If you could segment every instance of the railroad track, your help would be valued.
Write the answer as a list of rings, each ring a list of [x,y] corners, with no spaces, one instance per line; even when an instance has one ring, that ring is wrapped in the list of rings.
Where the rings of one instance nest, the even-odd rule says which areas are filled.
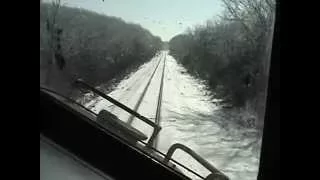
[[[162,99],[163,89],[164,79],[165,67],[166,57],[165,55],[163,62],[163,69],[161,78],[160,87],[158,98],[156,114],[155,121],[156,124],[160,126],[161,115]],[[158,143],[158,138],[156,138],[153,143],[153,147],[156,148]]]
[[[87,84],[81,80],[77,80],[77,84],[85,88],[90,90],[108,101],[124,110],[134,116],[130,118],[129,118],[128,122],[123,122],[115,117],[117,116],[111,115],[106,111],[101,111],[100,119],[107,118],[109,122],[110,126],[106,126],[112,129],[109,130],[123,137],[130,143],[134,145],[139,148],[151,157],[158,161],[168,165],[176,170],[181,172],[180,169],[177,169],[177,165],[181,167],[185,170],[202,179],[208,180],[214,179],[229,180],[229,178],[217,169],[191,149],[183,144],[176,143],[171,146],[166,155],[158,150],[157,151],[158,139],[159,132],[161,129],[160,123],[161,121],[161,117],[162,99],[164,83],[164,77],[166,62],[166,54],[163,54],[152,73],[145,88],[143,92],[140,96],[135,106],[134,110],[130,108],[109,96],[97,90],[93,87]],[[150,120],[152,118],[147,118],[137,112],[149,88],[151,82],[154,77],[154,75],[159,68],[162,61],[163,66],[157,99],[155,99],[156,103],[157,101],[156,110],[154,121]],[[203,166],[212,173],[206,177],[202,176],[193,170],[189,168],[177,161],[171,158],[173,154],[178,148],[191,156]],[[143,141],[147,139],[146,135],[144,139],[139,136],[145,134],[138,131],[131,127],[131,124],[135,117],[136,117],[150,126],[154,128],[151,136],[147,142]],[[115,127],[119,129],[113,131]],[[97,117],[99,119],[99,115],[96,115]]]
[[[133,110],[137,112],[142,102],[142,100],[143,100],[148,89],[154,76],[154,75],[156,72],[162,59],[164,58],[162,57],[160,58],[159,59],[159,60],[156,66],[147,83],[145,87],[136,104],[135,105]],[[132,124],[133,120],[134,120],[134,116],[132,115],[128,118],[127,123]]]
[[[159,60],[159,61],[156,66],[145,87],[136,104],[135,105],[133,110],[137,112],[145,96],[145,95],[149,88],[152,80],[155,74],[159,68],[160,63],[162,62],[162,70],[161,79],[159,87],[159,91],[157,101],[156,113],[155,115],[154,122],[158,125],[160,124],[161,118],[161,114],[162,98],[164,81],[165,63],[166,59],[166,55],[164,54]],[[156,137],[152,144],[152,148],[156,148],[158,143],[158,138]],[[135,116],[131,115],[128,119],[127,122],[128,124],[132,124],[133,120],[134,120]]]

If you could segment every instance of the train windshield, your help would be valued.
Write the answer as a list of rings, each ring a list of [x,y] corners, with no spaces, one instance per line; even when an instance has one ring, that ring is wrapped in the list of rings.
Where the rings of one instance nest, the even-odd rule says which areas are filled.
[[[173,1],[167,0],[150,1],[146,0],[41,0],[40,5],[40,85],[50,88],[56,93],[72,99],[97,116],[91,119],[117,134],[121,130],[120,135],[138,147],[148,147],[150,152],[167,154],[172,146],[182,144],[231,179],[257,180],[267,92],[267,87],[275,13],[275,0],[177,0]],[[206,168],[182,147],[169,157],[175,160],[171,165],[177,167],[182,164],[197,174],[181,168],[178,169],[193,180],[210,175],[210,169]]]

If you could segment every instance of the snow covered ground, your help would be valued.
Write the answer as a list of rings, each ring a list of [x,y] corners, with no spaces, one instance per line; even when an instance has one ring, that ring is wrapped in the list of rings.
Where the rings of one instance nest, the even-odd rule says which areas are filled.
[[[173,57],[168,55],[168,51],[163,51],[151,60],[140,67],[137,71],[130,74],[122,81],[116,87],[109,95],[117,100],[133,109],[147,84],[151,75],[160,61],[160,65],[157,69],[141,104],[137,110],[140,114],[153,120],[155,116],[157,102],[163,65],[163,61],[166,60],[164,81],[163,98],[160,125],[162,129],[159,136],[157,149],[165,153],[172,144],[179,143],[186,145],[234,180],[255,180],[257,176],[259,163],[260,145],[261,140],[257,136],[257,131],[242,128],[232,123],[233,115],[220,109],[211,102],[211,98],[205,90],[205,85],[198,80],[189,75],[183,67],[179,65]],[[97,113],[102,109],[108,110],[119,117],[122,121],[127,121],[131,115],[101,98],[96,98],[85,105]],[[174,153],[173,158],[183,164],[205,177],[210,173],[182,150]],[[152,128],[140,120],[134,119],[132,125],[150,137]],[[194,179],[199,179],[186,171],[182,171]]]

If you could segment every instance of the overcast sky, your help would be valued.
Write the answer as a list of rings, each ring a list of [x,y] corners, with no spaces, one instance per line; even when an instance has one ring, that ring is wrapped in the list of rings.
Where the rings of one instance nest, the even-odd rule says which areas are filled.
[[[62,2],[69,6],[80,7],[108,15],[119,17],[128,22],[138,23],[148,30],[153,34],[161,37],[163,41],[168,41],[174,36],[185,31],[188,27],[192,27],[193,25],[205,23],[206,20],[214,18],[221,13],[222,9],[220,0],[104,0],[104,2],[101,0],[62,0]]]

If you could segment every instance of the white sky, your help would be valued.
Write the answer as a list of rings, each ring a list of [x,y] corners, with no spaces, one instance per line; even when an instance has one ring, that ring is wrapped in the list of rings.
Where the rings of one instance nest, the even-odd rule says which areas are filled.
[[[62,0],[62,2],[69,6],[79,7],[107,15],[119,17],[128,22],[138,23],[148,30],[153,34],[161,37],[163,41],[169,41],[172,37],[185,31],[188,27],[192,27],[193,25],[205,23],[207,19],[212,19],[222,12],[222,8],[220,0],[104,0],[104,2],[101,0]]]

